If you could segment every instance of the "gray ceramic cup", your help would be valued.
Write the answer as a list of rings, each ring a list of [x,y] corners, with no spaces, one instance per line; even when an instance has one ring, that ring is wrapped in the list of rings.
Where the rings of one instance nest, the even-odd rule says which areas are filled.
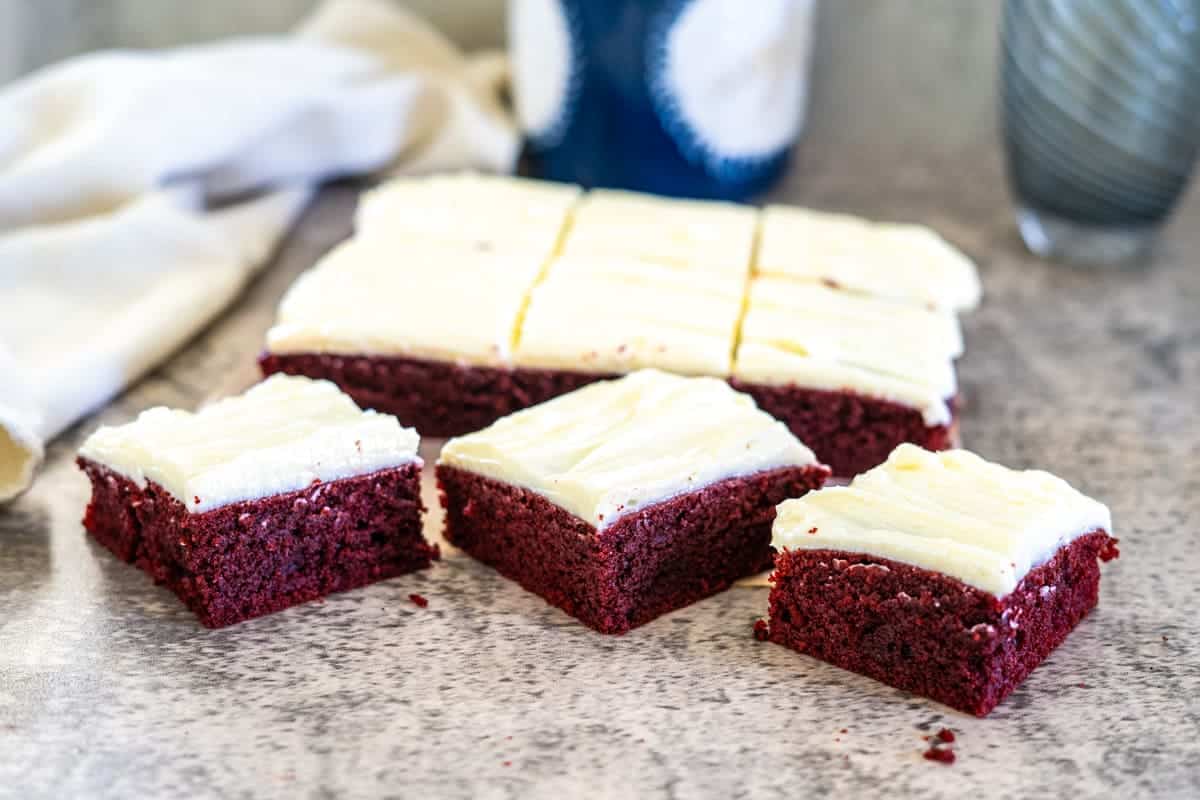
[[[1000,106],[1009,180],[1016,200],[1019,231],[1028,247],[1039,255],[1084,265],[1123,265],[1145,263],[1156,235],[1186,187],[1200,148],[1200,0],[1006,0],[1002,34]]]

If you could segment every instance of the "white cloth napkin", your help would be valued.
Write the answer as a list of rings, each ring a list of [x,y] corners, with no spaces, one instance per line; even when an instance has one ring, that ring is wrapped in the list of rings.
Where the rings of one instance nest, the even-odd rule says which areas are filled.
[[[514,166],[519,138],[498,97],[506,69],[500,56],[465,57],[432,28],[385,0],[330,0],[293,35],[239,39],[160,52],[106,52],[75,58],[0,89],[0,501],[13,497],[30,483],[45,441],[108,400],[190,338],[238,293],[269,255],[322,179],[341,175],[462,168],[509,172]]]

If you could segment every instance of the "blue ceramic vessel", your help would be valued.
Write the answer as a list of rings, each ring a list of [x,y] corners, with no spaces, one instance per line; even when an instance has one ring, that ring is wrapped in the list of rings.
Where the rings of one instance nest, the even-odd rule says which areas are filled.
[[[742,199],[764,190],[779,175],[802,128],[806,101],[813,0],[513,0],[510,7],[509,37],[514,69],[514,94],[534,170],[543,177],[577,182],[589,187],[615,187],[690,197]]]

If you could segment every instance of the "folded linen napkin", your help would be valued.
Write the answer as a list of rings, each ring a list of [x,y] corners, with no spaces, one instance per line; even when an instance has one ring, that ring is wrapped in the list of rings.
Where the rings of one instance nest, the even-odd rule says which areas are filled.
[[[45,441],[106,401],[189,339],[236,295],[268,256],[322,179],[349,174],[458,168],[511,171],[519,145],[514,126],[499,100],[505,62],[494,55],[467,59],[433,29],[385,0],[330,0],[292,36],[249,38],[158,52],[107,52],[78,57],[0,89],[0,502],[29,486]]]

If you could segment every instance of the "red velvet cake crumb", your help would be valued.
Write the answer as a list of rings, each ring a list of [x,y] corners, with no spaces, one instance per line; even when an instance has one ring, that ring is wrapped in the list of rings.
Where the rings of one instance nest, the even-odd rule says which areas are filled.
[[[426,608],[429,604],[428,600],[423,596],[419,594],[413,593],[408,596],[410,601],[419,608]]]
[[[436,469],[442,504],[446,511],[446,537],[450,542],[591,627],[603,633],[623,633],[657,617],[728,588],[735,580],[767,569],[772,562],[771,529],[778,503],[822,486],[829,471],[823,466],[787,467],[722,481],[625,515],[600,530],[534,492],[444,464]]]
[[[942,728],[937,732],[936,737],[942,742],[949,743],[953,743],[956,738],[954,733],[950,729]]]
[[[836,391],[810,389],[793,385],[776,386],[743,382],[733,379],[729,382],[736,389],[752,396],[760,408],[786,424],[794,434],[812,450],[819,460],[832,468],[834,477],[851,477],[883,463],[899,443],[910,442],[931,451],[951,448],[955,425],[927,426],[920,410],[889,401],[858,394],[848,390]],[[955,412],[955,402],[950,401],[951,413]]]
[[[429,566],[438,553],[422,536],[419,465],[414,463],[255,500],[234,503],[200,513],[192,513],[165,489],[151,481],[143,488],[99,464],[80,457],[77,462],[92,482],[92,495],[83,523],[89,534],[119,558],[136,565],[173,591],[209,628],[221,627]]]
[[[769,628],[771,640],[848,670],[933,699],[976,716],[985,716],[1058,646],[1098,601],[1100,562],[1116,553],[1115,540],[1099,529],[1075,539],[1050,560],[1030,571],[1012,593],[1000,599],[951,577],[906,564],[858,553],[824,550],[785,550],[777,556],[770,601]]]
[[[922,756],[927,760],[934,761],[946,764],[953,764],[956,759],[956,754],[952,749],[935,745],[926,750]]]
[[[769,640],[770,636],[767,622],[763,619],[759,619],[754,622],[753,628],[754,638],[759,641],[765,641]]]

